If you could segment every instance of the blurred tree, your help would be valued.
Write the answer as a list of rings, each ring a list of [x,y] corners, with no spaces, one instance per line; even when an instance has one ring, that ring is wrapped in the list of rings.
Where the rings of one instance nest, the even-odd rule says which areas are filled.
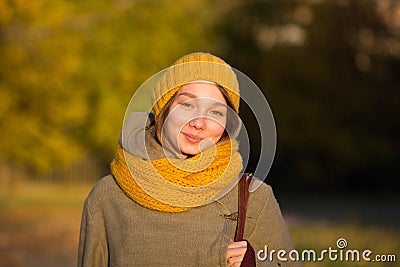
[[[378,1],[288,1],[281,2],[252,0],[245,1],[231,11],[216,29],[225,43],[230,43],[222,53],[235,66],[244,71],[259,84],[269,100],[276,119],[278,136],[278,147],[276,161],[272,169],[270,182],[292,191],[317,189],[321,191],[341,190],[346,191],[386,189],[395,190],[398,176],[396,170],[399,153],[399,128],[397,116],[400,112],[399,76],[400,40],[399,22],[400,4],[395,1],[386,1],[386,7]],[[252,157],[257,161],[257,148]],[[392,25],[397,21],[397,28]]]
[[[25,164],[35,169],[44,170],[71,163],[86,155],[94,155],[98,160],[107,164],[114,154],[126,107],[136,88],[149,77],[187,52],[199,49],[212,51],[215,46],[207,30],[212,23],[213,13],[198,13],[197,10],[210,4],[207,0],[193,2],[185,1],[139,1],[121,0],[50,1],[46,0],[30,1],[26,0],[12,1],[0,0],[1,19],[0,40],[0,53],[2,57],[0,64],[0,127],[3,129],[0,134],[0,160]]]
[[[149,77],[185,53],[200,50],[214,52],[253,79],[262,89],[269,100],[276,119],[278,135],[278,151],[269,182],[282,185],[277,189],[344,190],[382,189],[395,190],[398,175],[396,169],[399,158],[399,127],[397,118],[400,110],[398,71],[400,67],[400,3],[396,1],[368,1],[358,0],[314,1],[222,0],[178,1],[88,0],[81,1],[19,0],[0,0],[0,128],[0,162],[16,162],[41,170],[51,169],[92,155],[106,166],[113,156],[126,107],[136,88]],[[249,108],[241,105],[247,128],[258,129]],[[255,134],[252,158],[249,170],[256,165],[258,132],[250,131]]]

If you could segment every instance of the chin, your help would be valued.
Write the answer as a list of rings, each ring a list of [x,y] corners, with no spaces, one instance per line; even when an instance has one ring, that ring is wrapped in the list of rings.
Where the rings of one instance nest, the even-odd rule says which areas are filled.
[[[182,146],[179,148],[181,153],[187,155],[195,155],[201,152],[199,151],[198,147],[194,147],[190,145],[184,145],[186,146]]]
[[[185,149],[181,149],[181,153],[183,153],[185,155],[193,156],[201,152],[199,150]]]

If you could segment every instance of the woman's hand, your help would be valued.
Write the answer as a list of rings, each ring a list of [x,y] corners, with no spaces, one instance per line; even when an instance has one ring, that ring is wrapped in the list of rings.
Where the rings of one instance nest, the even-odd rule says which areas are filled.
[[[228,267],[233,267],[240,266],[242,262],[247,249],[247,243],[246,241],[234,242],[231,238],[230,241],[226,254],[227,264]]]

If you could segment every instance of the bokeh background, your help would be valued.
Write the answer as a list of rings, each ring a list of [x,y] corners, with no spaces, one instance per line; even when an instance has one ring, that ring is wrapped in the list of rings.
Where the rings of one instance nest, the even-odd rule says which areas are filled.
[[[186,53],[200,51],[216,54],[249,76],[262,90],[268,100],[276,120],[278,141],[275,161],[266,180],[273,188],[297,249],[320,249],[336,248],[336,239],[346,238],[349,249],[370,249],[375,254],[394,254],[398,263],[400,255],[400,207],[398,166],[400,162],[400,0],[296,0],[287,1],[259,0],[199,0],[195,1],[169,0],[0,0],[0,266],[76,266],[80,214],[84,199],[93,184],[101,177],[109,173],[109,163],[114,156],[125,110],[136,88],[153,74],[161,70]],[[260,132],[247,105],[242,102],[241,115],[252,135],[252,157],[247,170],[251,171],[257,163]],[[397,266],[396,263],[324,262],[307,262],[305,266]]]

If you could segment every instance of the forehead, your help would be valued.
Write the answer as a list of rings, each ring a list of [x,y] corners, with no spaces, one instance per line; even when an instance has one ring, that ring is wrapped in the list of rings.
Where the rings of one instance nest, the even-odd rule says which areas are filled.
[[[184,85],[178,90],[177,95],[178,96],[180,95],[184,95],[188,96],[192,98],[208,98],[213,99],[219,102],[226,104],[225,98],[216,84],[207,82],[193,82]]]

